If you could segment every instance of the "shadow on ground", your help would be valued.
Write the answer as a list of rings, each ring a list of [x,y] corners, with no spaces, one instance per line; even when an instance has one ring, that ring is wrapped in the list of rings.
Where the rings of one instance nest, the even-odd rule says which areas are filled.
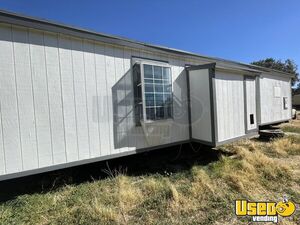
[[[181,171],[188,170],[194,165],[205,165],[211,162],[218,160],[218,152],[208,147],[193,143],[192,145],[188,144],[184,144],[162,149],[154,150],[138,154],[100,162],[68,168],[50,172],[4,181],[0,182],[0,200],[1,202],[13,199],[20,195],[38,193],[43,193],[55,190],[65,185],[75,185],[86,182],[103,179],[120,172],[130,176],[134,176],[158,173],[167,175],[170,173],[175,173]]]

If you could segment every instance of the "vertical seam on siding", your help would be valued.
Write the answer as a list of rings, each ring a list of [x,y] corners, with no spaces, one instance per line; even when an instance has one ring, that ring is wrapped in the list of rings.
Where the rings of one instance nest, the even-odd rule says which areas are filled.
[[[40,167],[39,156],[38,140],[37,124],[36,112],[35,105],[34,89],[33,80],[33,72],[31,52],[31,45],[29,39],[29,29],[27,29],[27,39],[29,48],[29,57],[30,65],[31,85],[32,93],[33,105],[34,119],[35,129],[36,145],[37,151],[37,156],[38,168]]]
[[[107,115],[109,118],[108,101],[108,93],[107,89],[108,91],[107,84],[107,75],[106,62],[106,58],[105,51],[106,45],[105,45],[101,46],[101,47],[103,51],[102,51],[104,71],[105,85],[105,92],[103,96],[101,96],[102,100],[100,101],[105,101],[104,99],[106,98],[106,105]],[[104,122],[106,123],[107,121],[108,125],[108,137],[109,149],[110,154],[111,152],[111,147],[110,130],[110,123],[108,118],[108,120]]]
[[[54,164],[54,159],[53,144],[53,140],[52,127],[51,112],[50,107],[49,90],[48,74],[47,65],[47,59],[45,47],[45,32],[43,32],[43,47],[44,57],[45,69],[46,75],[47,91],[47,97],[48,103],[47,101],[48,106],[49,120],[49,125],[50,135],[51,143],[50,141],[51,146],[52,158],[52,164]]]
[[[19,107],[18,91],[17,86],[17,75],[16,66],[15,53],[15,49],[13,37],[13,29],[11,24],[11,28],[12,44],[13,55],[14,65],[14,70],[15,80],[16,96],[17,110],[18,120],[19,134],[20,144],[20,148],[21,162],[22,170],[24,169],[23,154],[23,150],[21,134],[20,116]]]
[[[5,175],[7,173],[6,164],[6,156],[5,151],[4,138],[4,134],[3,130],[4,132],[3,125],[3,120],[2,113],[1,100],[0,103],[0,114],[1,124],[2,140],[3,156],[3,163]]]
[[[116,69],[116,59],[115,54],[116,48],[112,47],[113,58],[113,62],[114,76],[114,83],[112,85],[111,89],[112,89],[114,85],[115,85],[117,80]],[[114,105],[113,96],[111,97],[112,105],[112,113],[111,111],[112,115],[112,130],[114,130],[115,117],[114,112]],[[113,151],[117,150],[115,149],[115,145],[113,142]],[[113,137],[114,135],[114,131],[112,131]]]
[[[3,159],[4,171],[5,175],[7,173],[6,162],[6,156],[4,140],[4,131],[3,124],[2,109],[2,105],[0,100],[0,107],[1,125],[2,137],[2,141],[3,155]],[[11,41],[12,43],[12,40]]]
[[[90,130],[89,117],[88,104],[87,91],[86,72],[85,63],[85,59],[84,52],[85,54],[84,45],[84,41],[82,41],[82,45],[83,51],[82,50],[83,58],[84,74],[85,90],[86,107],[86,117],[87,121],[88,137],[89,153],[89,157],[91,157],[91,153],[90,138]]]
[[[98,84],[97,86],[98,82],[97,76],[96,61],[95,48],[95,44],[93,41],[93,55],[94,65],[96,86],[96,90],[97,98],[96,96],[97,110],[98,126],[99,142],[99,150],[100,156],[102,152],[101,147],[101,132],[100,125],[99,110],[99,106],[98,95],[99,97],[98,90]]]
[[[61,68],[61,64],[60,59],[61,61],[60,53],[59,38],[60,38],[58,33],[57,36],[57,43],[58,59],[59,67],[60,83],[61,95],[62,111],[63,126],[64,136],[65,152],[66,162],[68,162],[67,150],[66,139],[65,123],[64,112],[64,107],[63,94],[62,79]]]
[[[105,74],[106,90],[107,106],[108,123],[109,127],[108,125],[109,142],[109,151],[111,155],[112,144],[111,143],[111,139],[110,130],[111,130],[109,118],[109,108],[108,104],[109,100],[108,95],[108,87],[107,76],[106,59],[107,61],[106,49],[107,45],[104,45],[104,58]]]
[[[73,79],[73,91],[74,103],[75,113],[75,117],[76,139],[77,147],[77,151],[78,161],[80,157],[79,158],[80,153],[79,155],[79,150],[78,133],[78,128],[77,113],[76,100],[75,83],[74,69],[73,54],[73,45],[72,47],[73,42],[71,38],[69,40],[71,43],[71,50],[70,48],[71,56],[72,71]]]

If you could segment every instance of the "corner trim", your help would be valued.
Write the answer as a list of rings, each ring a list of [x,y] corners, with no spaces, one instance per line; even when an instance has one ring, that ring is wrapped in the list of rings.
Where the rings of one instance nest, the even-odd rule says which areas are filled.
[[[215,77],[215,65],[209,69],[209,79],[210,93],[211,119],[211,126],[212,138],[212,142],[214,145],[216,144],[218,140],[217,125],[217,115],[216,96]]]
[[[191,102],[190,89],[190,85],[189,70],[186,69],[186,73],[187,89],[187,93],[188,109],[188,121],[189,125],[188,123],[189,129],[189,138],[191,141],[192,137],[192,132],[191,117]]]

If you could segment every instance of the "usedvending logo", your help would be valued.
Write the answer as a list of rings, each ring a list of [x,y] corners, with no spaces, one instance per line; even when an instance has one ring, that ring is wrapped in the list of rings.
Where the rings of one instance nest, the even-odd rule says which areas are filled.
[[[235,214],[238,216],[245,216],[252,217],[252,221],[255,222],[269,222],[278,223],[278,216],[284,217],[288,217],[292,215],[295,211],[296,210],[296,206],[294,202],[287,200],[289,199],[284,198],[283,201],[277,202],[252,202],[245,200],[236,200],[235,203]]]

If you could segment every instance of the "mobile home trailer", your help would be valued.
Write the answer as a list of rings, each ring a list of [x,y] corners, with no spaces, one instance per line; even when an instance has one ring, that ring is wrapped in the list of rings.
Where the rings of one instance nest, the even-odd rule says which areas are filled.
[[[289,120],[291,116],[291,75],[273,70],[221,59],[207,57],[175,49],[152,45],[107,35],[2,11],[0,15],[0,148],[0,180],[2,180],[119,157],[152,149],[193,141],[215,146],[245,137],[257,134],[259,125],[276,123]]]

